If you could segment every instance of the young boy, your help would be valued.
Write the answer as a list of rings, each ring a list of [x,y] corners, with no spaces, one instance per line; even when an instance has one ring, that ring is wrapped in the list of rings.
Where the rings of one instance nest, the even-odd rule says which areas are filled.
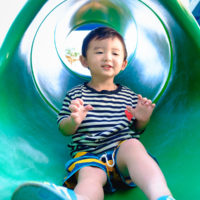
[[[80,56],[80,61],[84,67],[87,67],[91,73],[91,81],[77,86],[68,92],[64,100],[63,105],[58,117],[58,122],[59,128],[63,135],[68,136],[72,136],[72,140],[69,146],[71,150],[72,159],[66,165],[68,175],[65,181],[65,185],[69,188],[73,188],[79,199],[90,200],[104,200],[104,190],[113,192],[120,186],[132,187],[139,186],[150,200],[162,200],[173,199],[170,191],[167,186],[165,179],[159,167],[155,161],[146,151],[143,145],[138,139],[149,121],[155,106],[150,100],[134,93],[128,88],[119,84],[114,84],[114,78],[120,71],[124,70],[127,64],[127,50],[123,39],[121,35],[113,29],[106,27],[100,27],[90,32],[83,41],[82,52],[82,56]]]

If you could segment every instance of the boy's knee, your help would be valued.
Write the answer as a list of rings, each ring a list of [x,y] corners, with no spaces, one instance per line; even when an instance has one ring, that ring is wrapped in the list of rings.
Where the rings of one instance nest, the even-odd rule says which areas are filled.
[[[120,145],[119,150],[117,157],[118,159],[118,163],[121,160],[125,162],[127,161],[129,162],[131,157],[133,160],[133,157],[138,158],[138,156],[145,155],[147,154],[146,150],[141,142],[137,139],[133,139],[135,138],[127,140]]]
[[[142,143],[137,139],[133,138],[131,139],[129,139],[123,142],[120,146],[120,148],[130,149],[131,148],[137,148],[140,147],[138,148],[143,147]]]
[[[101,169],[97,167],[93,167],[89,166],[87,167],[85,167],[79,170],[77,178],[78,180],[78,182],[85,181],[87,182],[87,184],[91,183],[95,182],[93,183],[98,183],[104,185],[105,185],[107,180],[107,176],[105,172]]]

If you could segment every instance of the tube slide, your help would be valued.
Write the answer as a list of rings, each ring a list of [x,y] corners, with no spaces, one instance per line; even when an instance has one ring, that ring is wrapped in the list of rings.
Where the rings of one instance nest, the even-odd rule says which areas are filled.
[[[149,152],[156,156],[165,175],[169,186],[176,199],[184,200],[191,199],[200,199],[199,185],[200,153],[199,143],[200,139],[200,120],[200,29],[194,18],[178,1],[170,0],[128,0],[124,1],[116,0],[64,0],[32,0],[27,2],[15,19],[6,36],[0,50],[0,166],[1,200],[8,200],[17,186],[26,181],[49,181],[61,186],[65,172],[64,163],[70,158],[67,146],[68,138],[61,135],[57,129],[56,118],[66,92],[76,85],[90,79],[90,73],[82,68],[78,60],[82,40],[85,34],[94,27],[105,25],[113,27],[123,35],[128,49],[128,65],[125,71],[119,74],[115,81],[128,86],[136,92],[153,100],[157,105],[150,123],[141,139]],[[143,200],[147,197],[137,188],[126,191],[120,191],[111,195],[107,194],[104,199],[109,200],[130,199]]]

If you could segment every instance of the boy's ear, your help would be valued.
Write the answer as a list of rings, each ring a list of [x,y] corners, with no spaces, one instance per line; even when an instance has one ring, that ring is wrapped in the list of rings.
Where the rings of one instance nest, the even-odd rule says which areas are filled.
[[[128,63],[127,59],[126,61],[125,59],[122,64],[122,66],[121,70],[124,70],[126,67]]]
[[[83,56],[81,55],[79,58],[80,61],[83,66],[88,68],[88,66],[87,59]]]

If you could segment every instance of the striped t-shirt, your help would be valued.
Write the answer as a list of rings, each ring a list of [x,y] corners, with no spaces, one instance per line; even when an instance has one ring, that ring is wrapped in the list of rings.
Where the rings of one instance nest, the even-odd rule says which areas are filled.
[[[78,152],[83,151],[90,152],[96,154],[104,152],[117,146],[119,143],[121,141],[132,138],[139,138],[139,133],[136,133],[134,129],[134,123],[135,119],[133,117],[130,121],[127,117],[125,113],[126,107],[128,105],[134,107],[136,106],[138,98],[136,94],[128,88],[124,86],[118,85],[118,88],[116,90],[110,91],[103,90],[99,92],[94,89],[89,87],[86,82],[83,84],[79,85],[69,91],[64,99],[62,108],[58,116],[58,125],[62,119],[69,117],[71,112],[69,109],[70,102],[76,98],[80,98],[84,101],[84,105],[90,104],[94,109],[88,112],[86,117],[81,124],[77,130],[75,134],[73,134],[71,142],[68,146],[70,147],[71,151],[71,155],[74,156]]]

